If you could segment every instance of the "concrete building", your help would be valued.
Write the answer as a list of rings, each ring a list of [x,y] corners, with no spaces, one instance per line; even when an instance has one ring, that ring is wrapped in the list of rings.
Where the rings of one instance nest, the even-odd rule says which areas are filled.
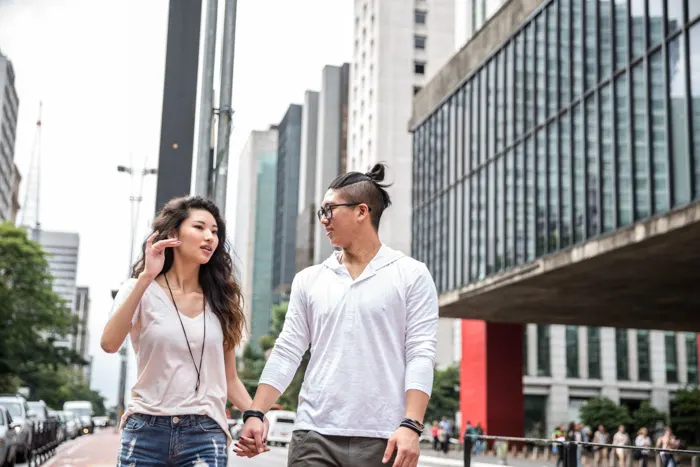
[[[90,381],[91,358],[89,354],[89,325],[90,303],[90,295],[88,287],[76,287],[75,305],[73,309],[73,313],[78,319],[78,325],[73,335],[69,337],[72,349],[89,363],[83,367],[83,373],[86,381]]]
[[[79,237],[78,233],[61,232],[33,229],[28,229],[28,234],[31,239],[40,243],[47,255],[47,260],[50,272],[53,277],[53,289],[66,303],[67,307],[75,312],[77,295],[76,283],[79,247]],[[59,345],[72,348],[74,337],[69,335],[55,342]]]
[[[299,271],[314,264],[314,240],[313,233],[317,219],[315,213],[318,208],[318,201],[315,190],[319,110],[319,92],[307,90],[304,96],[301,131],[301,143],[299,177],[298,200],[296,270]]]
[[[275,215],[272,284],[272,291],[278,296],[288,295],[293,278],[296,272],[296,248],[297,216],[298,212],[301,147],[302,105],[291,104],[285,114],[278,127],[278,137],[276,191],[276,199],[269,207]]]
[[[461,419],[482,422],[490,434],[523,435],[526,417],[523,395],[543,397],[547,428],[572,418],[581,399],[598,393],[631,404],[645,397],[664,411],[676,384],[696,378],[700,303],[696,280],[700,259],[696,241],[700,234],[700,149],[700,74],[696,59],[700,51],[700,10],[693,1],[674,2],[683,8],[638,8],[634,3],[573,0],[508,0],[415,97],[409,127],[413,133],[413,256],[427,264],[438,286],[442,316],[463,318],[461,341]],[[540,365],[552,368],[540,375]],[[591,366],[589,356],[601,362]]]
[[[18,208],[17,193],[19,181],[19,172],[14,163],[14,157],[19,101],[15,87],[15,77],[12,63],[0,51],[0,221],[10,221],[14,222]]]
[[[271,317],[272,299],[271,293],[273,260],[272,256],[276,214],[274,209],[276,189],[278,134],[277,128],[273,126],[265,131],[252,131],[240,157],[239,175],[237,183],[238,191],[235,224],[234,250],[244,296],[244,310],[249,333],[246,337],[254,348],[259,348],[259,339],[268,332]]]
[[[407,254],[411,252],[411,214],[412,168],[411,137],[405,122],[410,118],[412,97],[434,75],[453,53],[455,40],[455,0],[417,0],[413,3],[402,0],[355,0],[354,17],[354,53],[350,73],[349,98],[349,130],[347,170],[367,171],[376,162],[385,162],[388,166],[387,181],[394,184],[389,190],[393,205],[383,214],[380,226],[380,238],[384,243]],[[446,318],[440,322],[437,357],[437,363],[443,366],[453,361],[454,330],[457,323]]]

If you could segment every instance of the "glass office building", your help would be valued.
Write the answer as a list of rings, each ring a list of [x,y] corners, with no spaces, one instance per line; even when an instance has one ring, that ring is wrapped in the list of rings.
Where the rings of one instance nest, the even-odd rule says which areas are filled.
[[[412,255],[429,266],[441,294],[537,258],[687,204],[700,198],[700,0],[552,0],[546,1],[426,119],[414,128],[412,244]]]

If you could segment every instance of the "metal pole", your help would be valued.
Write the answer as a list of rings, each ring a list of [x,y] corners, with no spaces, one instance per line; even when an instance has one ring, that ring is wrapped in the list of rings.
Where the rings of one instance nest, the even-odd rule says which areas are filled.
[[[227,185],[229,140],[230,136],[232,115],[233,112],[231,106],[235,43],[235,35],[237,0],[226,0],[225,9],[224,30],[222,52],[221,85],[217,139],[216,162],[215,195],[215,201],[221,213],[225,215]]]
[[[209,197],[213,194],[209,191],[209,181],[211,177],[211,158],[210,160],[213,110],[213,82],[215,59],[218,6],[218,0],[207,0],[207,7],[204,28],[204,47],[202,70],[202,80],[200,89],[198,145],[195,178],[195,194],[204,197]]]

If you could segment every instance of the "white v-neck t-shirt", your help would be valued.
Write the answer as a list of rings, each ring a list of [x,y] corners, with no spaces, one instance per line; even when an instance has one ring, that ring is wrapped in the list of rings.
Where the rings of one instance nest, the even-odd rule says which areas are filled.
[[[220,322],[207,303],[205,312],[192,318],[178,312],[167,292],[154,281],[148,286],[133,316],[130,337],[137,364],[137,380],[132,389],[130,400],[121,421],[122,428],[129,415],[136,413],[158,416],[197,415],[206,415],[215,420],[230,439],[225,409],[227,396],[227,386],[224,355],[223,332]],[[137,279],[130,279],[123,284],[115,298],[112,313],[123,303],[133,289]],[[202,358],[199,390],[195,392],[197,373],[192,355],[198,369]],[[206,340],[204,337],[204,323],[206,319]],[[202,343],[204,339],[204,352],[202,357]],[[187,339],[192,353],[188,348]]]
[[[389,438],[398,427],[405,414],[405,393],[409,390],[418,390],[430,395],[432,388],[438,324],[438,299],[435,285],[425,264],[383,245],[359,277],[354,280],[335,252],[322,264],[309,267],[295,275],[284,325],[259,381],[284,392],[289,385],[305,351],[310,347],[310,359],[300,393],[295,429],[315,431],[325,435]]]

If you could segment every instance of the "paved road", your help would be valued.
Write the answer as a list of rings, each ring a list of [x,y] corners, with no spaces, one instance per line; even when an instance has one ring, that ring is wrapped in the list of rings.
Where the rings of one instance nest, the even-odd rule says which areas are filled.
[[[56,455],[45,463],[43,467],[115,467],[119,443],[119,434],[110,429],[63,443],[60,447]],[[229,467],[287,467],[287,448],[271,447],[271,451],[252,459],[238,458],[232,452],[229,456]],[[445,457],[436,455],[431,451],[426,450],[421,457],[419,467],[463,467],[462,461],[454,457]],[[487,459],[476,459],[472,462],[471,467],[494,467],[499,464],[494,458]],[[516,462],[510,462],[517,467],[544,467],[541,465],[520,465]],[[25,464],[17,467],[25,467]]]

